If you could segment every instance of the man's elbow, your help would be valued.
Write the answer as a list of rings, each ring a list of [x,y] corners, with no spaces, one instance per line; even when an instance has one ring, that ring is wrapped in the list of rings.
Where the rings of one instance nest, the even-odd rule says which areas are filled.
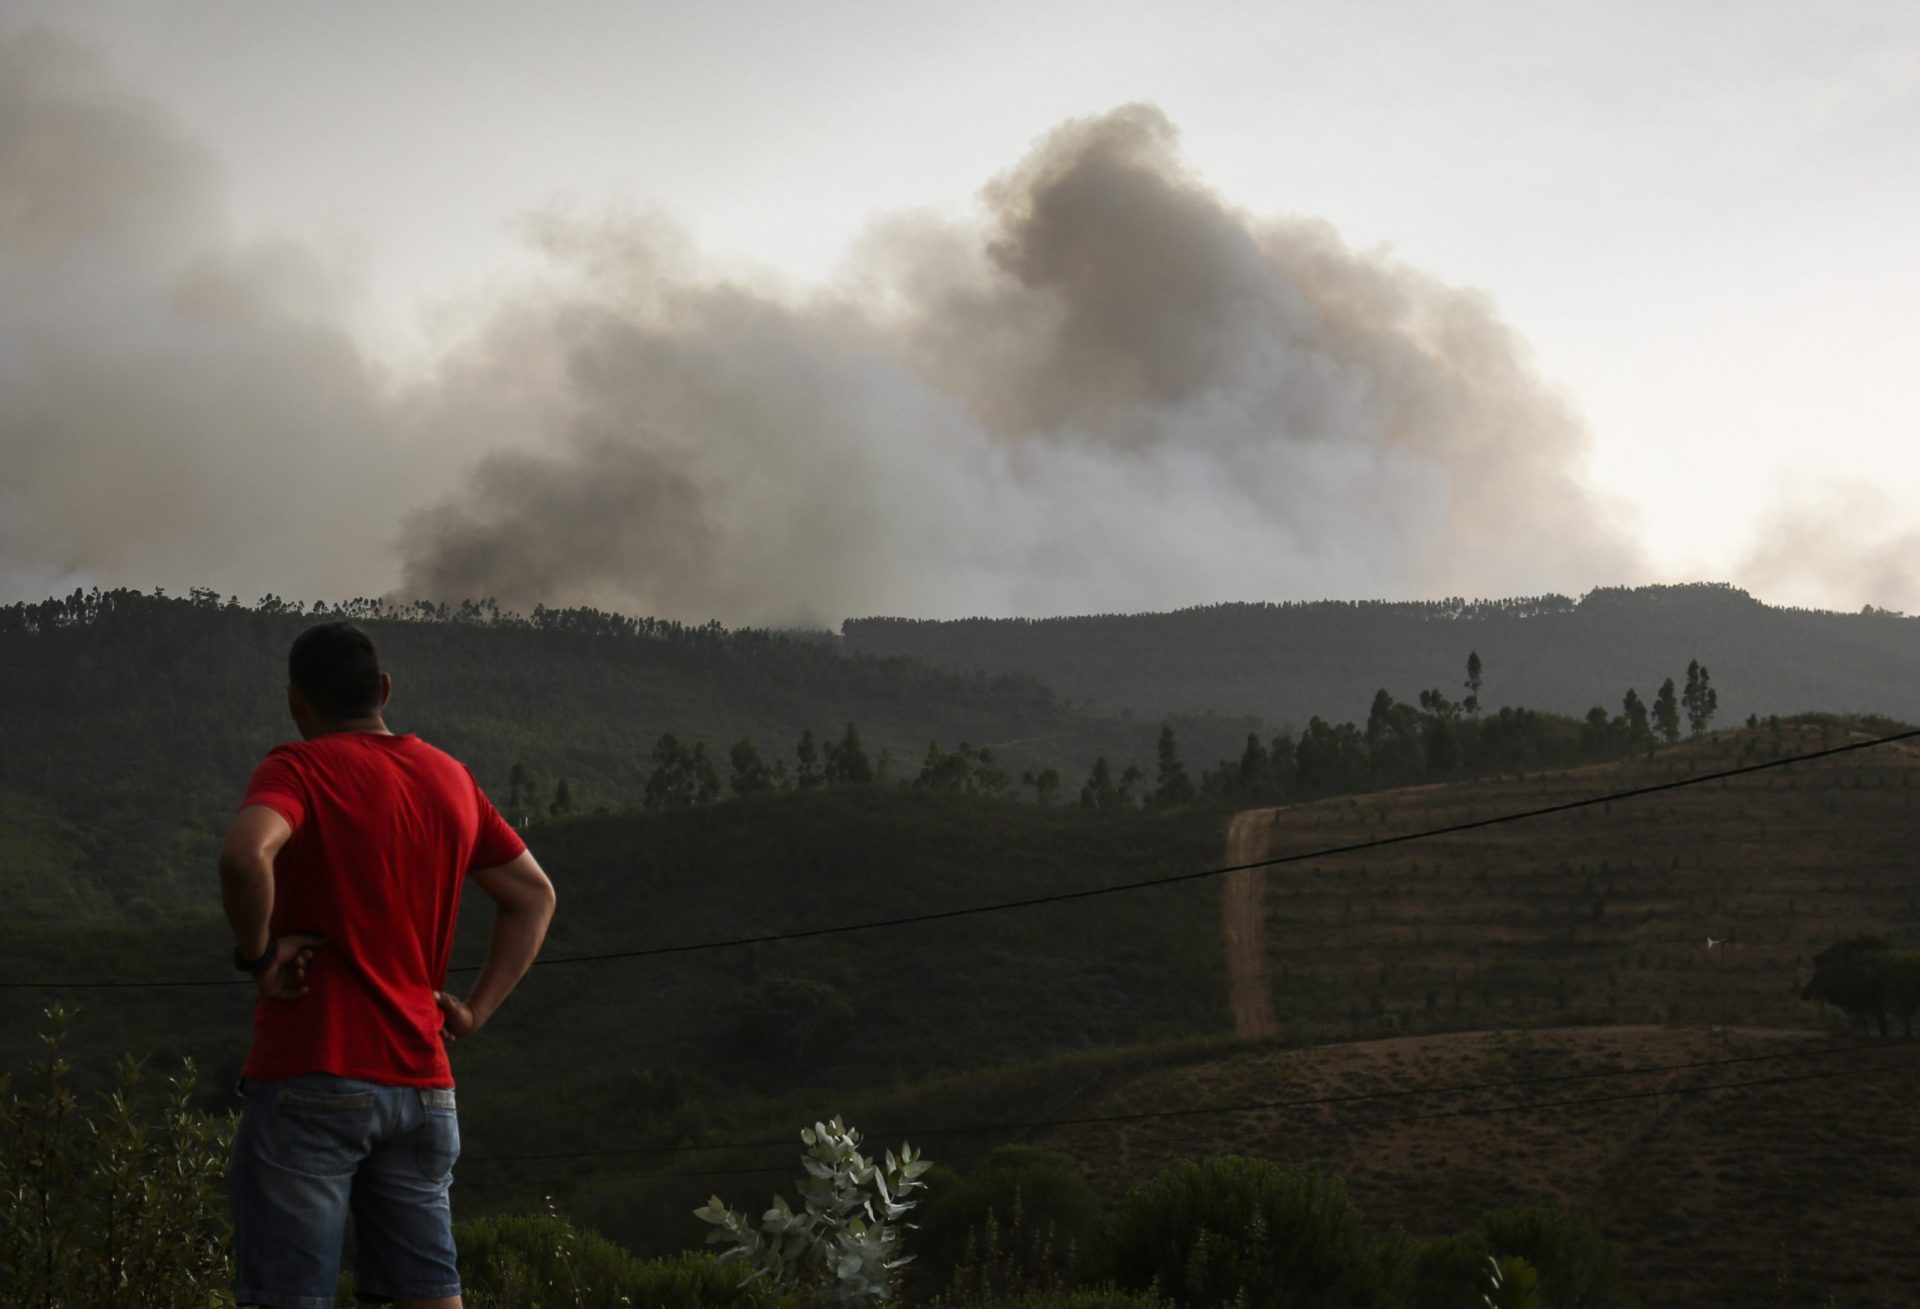
[[[557,893],[550,879],[541,871],[536,869],[531,874],[518,880],[512,896],[502,907],[520,916],[543,923],[551,920],[557,907]]]
[[[222,885],[239,886],[255,884],[271,878],[272,862],[256,851],[228,847],[222,849],[217,861],[218,872]]]

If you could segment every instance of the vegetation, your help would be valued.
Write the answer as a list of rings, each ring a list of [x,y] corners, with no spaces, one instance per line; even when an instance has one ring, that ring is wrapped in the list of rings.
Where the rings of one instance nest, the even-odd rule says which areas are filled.
[[[935,672],[910,659],[845,657],[826,641],[625,618],[590,610],[543,610],[523,618],[483,604],[392,609],[372,600],[309,608],[270,597],[251,608],[200,590],[181,600],[116,590],[0,609],[0,711],[17,730],[0,739],[0,883],[14,895],[15,914],[28,920],[155,923],[213,911],[213,881],[205,875],[225,818],[262,753],[287,732],[279,693],[286,642],[314,618],[349,617],[371,628],[401,686],[392,721],[459,754],[518,826],[635,808],[663,814],[784,792],[894,784],[990,798],[1025,793],[1045,805],[1093,760],[1078,799],[1095,812],[1176,807],[1199,798],[1236,805],[1276,803],[1484,773],[1615,758],[1655,742],[1635,692],[1617,717],[1593,709],[1585,723],[1509,706],[1482,714],[1482,684],[1499,671],[1471,653],[1463,702],[1429,688],[1414,707],[1378,690],[1364,727],[1312,717],[1299,733],[1264,734],[1246,717],[1133,722],[1076,711],[1030,677]],[[1689,672],[1688,713],[1697,735],[1712,721],[1714,693],[1696,659]],[[1240,750],[1195,778],[1186,751]],[[1677,735],[1678,700],[1665,696],[1655,724],[1669,740]],[[1152,752],[1152,778],[1134,762]]]
[[[1896,949],[1885,937],[1862,935],[1834,944],[1815,956],[1812,976],[1800,994],[1802,999],[1832,1005],[1864,1027],[1871,1022],[1882,1037],[1888,1036],[1890,1020],[1899,1022],[1906,1037],[1914,1036],[1914,1018],[1920,1011],[1920,951]]]
[[[710,1255],[691,1253],[645,1261],[590,1229],[580,1229],[557,1213],[501,1215],[458,1223],[454,1230],[468,1309],[624,1309],[628,1306],[657,1306],[661,1309],[771,1309],[780,1302],[742,1284],[738,1268],[724,1267]]]
[[[1057,1151],[1012,1145],[998,1148],[965,1176],[940,1166],[926,1176],[929,1194],[913,1244],[917,1260],[913,1273],[919,1285],[953,1291],[974,1298],[1013,1287],[1047,1289],[1059,1280],[1050,1274],[1059,1264],[1071,1265],[1096,1231],[1102,1204],[1073,1158]]]
[[[885,758],[917,759],[929,740],[978,742],[1005,771],[1064,769],[1102,752],[1147,758],[1158,724],[1122,722],[1072,708],[1030,677],[937,672],[909,659],[844,657],[831,642],[777,633],[691,626],[583,610],[538,610],[523,618],[483,605],[394,608],[366,600],[309,607],[270,597],[251,607],[201,590],[181,599],[120,590],[0,607],[0,880],[13,920],[155,923],[214,913],[213,853],[248,777],[268,747],[292,734],[282,693],[286,647],[306,624],[336,617],[362,622],[375,637],[398,686],[389,721],[456,753],[516,824],[552,821],[574,813],[681,808],[719,797],[722,781],[738,779],[737,794],[882,777]],[[1225,749],[1247,731],[1246,721],[1183,720],[1181,729]],[[793,773],[784,757],[804,737],[817,756]],[[854,735],[815,739],[813,726],[851,723]],[[747,743],[736,766],[727,743]],[[764,774],[751,757],[760,742]]]
[[[778,1194],[758,1225],[714,1196],[694,1215],[714,1228],[706,1241],[726,1246],[718,1261],[750,1269],[743,1282],[762,1281],[776,1293],[798,1289],[820,1303],[881,1305],[894,1301],[897,1273],[914,1259],[904,1248],[902,1218],[920,1202],[905,1198],[923,1187],[922,1175],[932,1167],[905,1144],[897,1157],[891,1149],[877,1162],[860,1151],[860,1135],[837,1118],[803,1130],[805,1176],[796,1184],[802,1207],[796,1210]]]
[[[1878,711],[1920,721],[1920,687],[1909,674],[1920,654],[1920,620],[1872,608],[1852,616],[1769,606],[1728,585],[1598,588],[1586,595],[1401,603],[1380,601],[1210,605],[1167,613],[1027,619],[974,618],[946,621],[862,617],[843,624],[843,643],[848,653],[916,658],[959,670],[1020,672],[1041,679],[1071,699],[1153,720],[1206,710],[1261,715],[1267,722],[1294,728],[1364,701],[1375,688],[1431,686],[1435,669],[1458,667],[1463,650],[1484,660],[1486,690],[1467,682],[1468,715],[1494,701],[1564,715],[1580,714],[1599,688],[1632,685],[1653,668],[1682,669],[1690,658],[1738,674],[1727,693],[1731,717],[1810,711]]]
[[[1377,690],[1363,722],[1231,733],[1232,757],[1208,769],[1228,720],[1101,720],[1024,682],[935,674],[789,637],[649,626],[598,615],[399,614],[347,607],[373,625],[398,672],[434,666],[407,709],[442,744],[509,738],[479,765],[560,881],[564,911],[549,953],[559,959],[785,932],[1102,885],[1218,865],[1225,807],[1289,805],[1272,819],[1275,853],[1342,844],[1685,777],[1888,730],[1885,720],[1751,718],[1745,731],[1713,731],[1719,696],[1698,657],[1649,704],[1636,689],[1580,720],[1481,703],[1510,689],[1498,643],[1459,630],[1410,703]],[[959,1163],[1018,1134],[1043,1146],[929,1178],[922,1266],[902,1293],[970,1306],[1094,1309],[1187,1301],[1172,1283],[1120,1283],[1090,1212],[1183,1158],[1285,1150],[1239,1117],[1213,1142],[1180,1150],[1051,1131],[1044,1124],[1113,1087],[1141,1086],[1139,1106],[1219,1102],[1152,1083],[1146,1070],[1199,1066],[1228,1047],[1218,894],[1205,882],[940,924],[538,970],[494,1027],[456,1053],[468,1098],[460,1212],[496,1211],[473,1232],[475,1304],[739,1304],[730,1267],[678,1254],[716,1177],[765,1164],[763,1151],[721,1147],[836,1111],[889,1133],[939,1127],[938,1153]],[[1263,896],[1269,986],[1285,1044],[1576,1024],[1713,1024],[1717,1041],[1753,1022],[1807,1025],[1798,987],[1855,1022],[1897,1031],[1920,903],[1909,877],[1915,757],[1889,749],[1386,852],[1291,865]],[[286,638],[312,615],[203,597],[73,601],[0,631],[0,713],[27,726],[0,739],[0,877],[24,908],[0,928],[7,980],[227,976],[203,853],[260,749],[281,732],[274,690]],[[1359,1221],[1358,1294],[1395,1304],[1478,1305],[1494,1265],[1513,1296],[1531,1271],[1544,1304],[1584,1303],[1565,1268],[1619,1269],[1604,1243],[1529,1241],[1524,1226],[1453,1228],[1488,1195],[1549,1202],[1525,1161],[1477,1165],[1448,1146],[1423,1156],[1345,1159],[1336,1170],[1372,1214],[1442,1238],[1420,1241]],[[246,987],[100,992],[62,1075],[73,1103],[109,1105],[120,1051],[195,1058],[216,1075],[177,1093],[180,1122],[220,1125],[245,1028]],[[1897,1114],[1862,1098],[1860,1113],[1780,1109],[1781,1121],[1847,1159],[1853,1115],[1890,1135],[1859,1171],[1861,1196],[1902,1195]],[[1283,1244],[1233,1245],[1196,1200],[1182,1275],[1212,1295],[1209,1269],[1268,1267]],[[1605,1230],[1688,1286],[1665,1195],[1642,1188],[1646,1220],[1615,1210]],[[1720,1155],[1693,1182],[1709,1195],[1754,1197],[1758,1163]],[[1382,1208],[1386,1175],[1448,1198],[1441,1216]],[[1577,1135],[1542,1119],[1495,1119],[1517,1148]],[[1674,1118],[1650,1107],[1601,1170],[1631,1168],[1633,1144]],[[31,1057],[31,1034],[17,1021],[0,1029],[0,1056]],[[1894,1256],[1872,1251],[1857,1276],[1884,1287]],[[458,962],[469,967],[485,935],[466,923]],[[1270,1178],[1238,1181],[1279,1205],[1286,1188]],[[1347,1080],[1377,1085],[1388,1053]],[[1273,1098],[1273,1077],[1230,1098]],[[1333,1175],[1289,1155],[1294,1177]],[[58,993],[9,992],[17,1008]]]
[[[623,1158],[620,1153],[764,1138],[791,1122],[843,1111],[890,1133],[901,1118],[864,1113],[857,1100],[964,1070],[995,1069],[1064,1053],[1222,1030],[1226,1019],[1215,893],[1204,883],[901,929],[575,966],[538,966],[484,1036],[455,1050],[457,1077],[485,1090],[463,1105],[464,1176],[476,1201],[501,1209],[602,1188],[594,1179],[667,1166],[679,1174],[764,1165],[764,1152]],[[544,825],[533,838],[563,903],[546,953],[551,959],[803,929],[1135,880],[1218,860],[1220,816],[1199,809],[1104,816],[913,788],[843,787],[758,797],[713,810],[581,816]],[[96,1085],[125,1048],[192,1056],[213,1073],[204,1104],[224,1108],[245,1047],[249,996],[244,985],[99,992],[76,1044],[77,1075]],[[222,925],[186,924],[141,928],[0,924],[5,979],[231,978]],[[685,1213],[714,1189],[696,1176],[672,1187],[645,1187],[582,1216],[646,1254],[678,1249]],[[458,936],[455,965],[470,968],[486,944],[485,905],[472,896]],[[1007,1106],[966,1101],[941,1106],[940,1122],[999,1120]],[[586,1162],[557,1178],[552,1164],[496,1158],[541,1151],[577,1151]],[[18,1025],[0,1026],[0,1059],[25,1053]],[[30,1004],[35,992],[9,992],[0,1003]]]
[[[1156,1289],[1184,1309],[1243,1303],[1250,1309],[1315,1309],[1319,1306],[1387,1306],[1396,1301],[1395,1273],[1400,1256],[1394,1241],[1376,1242],[1367,1235],[1341,1181],[1312,1172],[1285,1169],[1267,1162],[1230,1156],[1186,1161],[1134,1191],[1120,1204],[1093,1260],[1095,1275],[1128,1290]]]
[[[68,1014],[51,1009],[39,1058],[28,1064],[22,1086],[0,1074],[0,1281],[6,1303],[48,1309],[200,1309],[226,1294],[229,1279],[223,1180],[232,1121],[194,1110],[195,1072],[187,1063],[158,1098],[146,1092],[139,1062],[124,1058],[113,1088],[88,1101],[73,1088],[65,1054]]]

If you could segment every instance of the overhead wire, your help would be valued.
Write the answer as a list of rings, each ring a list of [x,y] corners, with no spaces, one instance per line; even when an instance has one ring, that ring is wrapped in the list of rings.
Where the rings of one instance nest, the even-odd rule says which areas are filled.
[[[919,1137],[980,1134],[1063,1126],[1090,1126],[1212,1114],[1334,1106],[1429,1096],[1467,1094],[1613,1078],[1649,1076],[1763,1062],[1829,1057],[1885,1048],[1872,1042],[1799,1051],[1724,1057],[1620,1069],[1405,1088],[1282,1100],[1264,1100],[1225,1105],[1197,1106],[1062,1119],[1048,1115],[1039,1120],[930,1127],[874,1129],[864,1135]],[[774,1140],[738,1141],[686,1146],[672,1145],[477,1156],[465,1159],[469,1163],[526,1162],[591,1157],[635,1157],[782,1147],[791,1144],[789,1137]]]
[[[1669,1087],[1506,1105],[1480,1106],[1345,1121],[1296,1123],[1292,1129],[1308,1132],[1357,1131],[1429,1121],[1485,1117],[1593,1107],[1682,1096],[1703,1095],[1829,1080],[1842,1076],[1870,1076],[1879,1073],[1920,1070],[1920,1056],[1865,1066],[1682,1087]],[[460,1182],[461,1187],[547,1186],[560,1182],[604,1183],[746,1176],[794,1171],[793,1163],[748,1168],[698,1169],[614,1175],[596,1174],[558,1179],[504,1179],[474,1183]],[[1177,1116],[1177,1110],[1083,1122],[1074,1119],[1034,1123],[1030,1131]],[[1248,1106],[1229,1106],[1195,1112],[1247,1112]],[[992,1152],[972,1152],[944,1156],[949,1159],[986,1157]]]
[[[739,936],[537,959],[534,967],[602,963],[744,947],[948,921],[994,913],[1066,903],[1217,878],[1236,873],[1312,861],[1429,840],[1688,788],[1920,738],[1919,728],[1862,741],[1527,809],[1257,860],[1106,885],[933,911]],[[62,980],[0,980],[0,989],[77,990],[225,987],[248,984],[244,979]],[[474,971],[475,966],[463,966],[449,971]]]

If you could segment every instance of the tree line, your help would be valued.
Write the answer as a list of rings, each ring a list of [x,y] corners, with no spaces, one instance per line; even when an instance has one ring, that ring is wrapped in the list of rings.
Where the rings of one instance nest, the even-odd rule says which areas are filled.
[[[1581,723],[1512,706],[1482,715],[1486,666],[1476,651],[1470,652],[1458,702],[1436,686],[1420,692],[1415,703],[1398,702],[1385,688],[1375,694],[1365,725],[1329,723],[1316,716],[1298,736],[1285,730],[1268,740],[1249,732],[1242,755],[1192,776],[1171,723],[1161,727],[1152,777],[1133,761],[1118,769],[1106,755],[1096,756],[1077,794],[1081,807],[1100,812],[1174,807],[1204,799],[1233,805],[1266,804],[1399,786],[1475,773],[1559,766],[1619,757],[1679,742],[1683,713],[1689,734],[1697,739],[1709,730],[1719,702],[1708,668],[1690,660],[1681,690],[1669,676],[1648,706],[1635,688],[1627,688],[1618,714],[1596,705]],[[752,737],[741,738],[726,752],[724,785],[718,762],[702,741],[687,745],[673,732],[664,733],[654,745],[641,806],[649,811],[694,808],[733,797],[893,782],[920,788],[992,796],[1028,791],[1036,804],[1054,804],[1064,788],[1058,768],[1023,771],[1017,784],[989,747],[929,745],[917,773],[898,775],[890,752],[871,762],[851,721],[838,740],[820,740],[809,727],[797,741],[792,760],[764,758]],[[557,817],[570,811],[564,779],[545,811]],[[523,769],[515,765],[512,803],[520,804]]]

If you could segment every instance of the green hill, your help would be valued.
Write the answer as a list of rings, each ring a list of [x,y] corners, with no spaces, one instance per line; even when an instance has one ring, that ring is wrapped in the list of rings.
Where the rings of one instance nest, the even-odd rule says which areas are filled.
[[[830,642],[577,611],[540,610],[523,619],[482,607],[395,611],[367,602],[308,612],[272,598],[248,608],[200,591],[184,600],[116,591],[0,609],[0,878],[19,917],[157,922],[213,908],[212,854],[252,769],[269,746],[293,734],[284,709],[284,653],[295,634],[317,619],[350,616],[372,632],[397,685],[388,721],[456,753],[505,808],[515,764],[533,778],[517,818],[538,813],[564,778],[576,812],[638,808],[661,733],[704,744],[725,780],[729,746],[750,736],[766,758],[788,761],[804,729],[831,741],[856,722],[872,760],[898,778],[917,773],[928,745],[990,747],[1016,787],[1022,770],[1055,767],[1076,787],[1096,754],[1150,765],[1158,726],[1076,711],[1030,676],[934,670],[906,657],[844,657]],[[1180,728],[1204,758],[1239,750],[1248,722],[1184,720]]]
[[[1104,885],[1206,866],[1219,860],[1221,815],[1198,810],[1117,815],[891,787],[775,796],[683,813],[589,816],[543,825],[532,838],[561,895],[547,956],[487,1031],[455,1048],[472,1205],[529,1203],[526,1187],[493,1185],[551,1178],[554,1164],[484,1163],[489,1156],[556,1151],[595,1154],[758,1137],[879,1089],[1068,1053],[1222,1030],[1227,1022],[1215,886],[1199,883],[881,931],[592,964],[559,962],[570,956],[801,929]],[[80,1005],[71,1054],[83,1077],[97,1082],[128,1051],[165,1067],[188,1055],[205,1071],[204,1103],[227,1108],[248,1034],[251,988],[229,985],[62,992],[56,987],[0,990],[0,1068],[19,1068],[35,1051],[36,1014],[58,1000]],[[217,920],[136,929],[23,924],[0,925],[0,979],[226,979],[230,938]],[[485,906],[468,901],[455,959],[475,963],[487,943]],[[655,1241],[677,1247],[689,1234],[678,1222]]]
[[[1224,604],[1163,613],[1056,618],[929,621],[874,617],[847,621],[842,638],[850,654],[915,657],[949,668],[1014,670],[1040,678],[1075,701],[1148,716],[1218,710],[1301,728],[1314,714],[1338,721],[1383,685],[1405,699],[1432,685],[1457,698],[1468,652],[1478,651],[1486,667],[1483,701],[1492,706],[1519,705],[1577,717],[1598,702],[1614,710],[1630,685],[1648,700],[1664,676],[1679,678],[1692,658],[1707,664],[1720,688],[1722,721],[1807,711],[1874,712],[1919,721],[1920,620],[1876,611],[1852,615],[1771,607],[1730,586],[1693,585],[1594,590],[1578,601],[1558,595],[1491,601]]]

